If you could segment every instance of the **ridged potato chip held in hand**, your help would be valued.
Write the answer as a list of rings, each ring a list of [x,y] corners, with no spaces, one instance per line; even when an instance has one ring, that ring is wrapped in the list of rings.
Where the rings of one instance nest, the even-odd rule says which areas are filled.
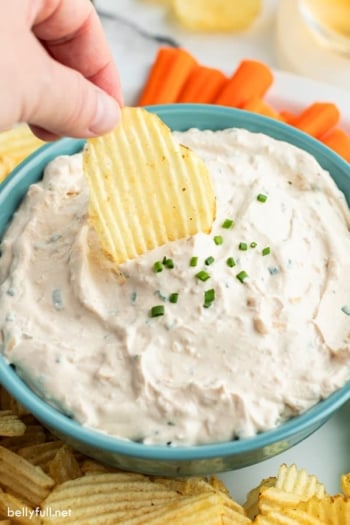
[[[204,162],[186,147],[177,143],[174,139],[170,130],[159,117],[141,108],[126,108],[122,110],[121,122],[114,131],[101,137],[89,139],[83,154],[84,171],[89,182],[90,192],[89,213],[103,249],[116,264],[120,264],[168,242],[191,236],[199,232],[209,233],[215,217],[216,207],[215,195],[211,176]]]

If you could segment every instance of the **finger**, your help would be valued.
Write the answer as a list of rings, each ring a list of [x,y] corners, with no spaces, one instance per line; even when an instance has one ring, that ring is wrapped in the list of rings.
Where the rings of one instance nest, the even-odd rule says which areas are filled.
[[[85,77],[106,91],[121,104],[123,103],[118,73],[111,52],[107,43],[101,23],[93,6],[89,0],[55,0],[45,4],[34,20],[32,30],[53,57],[61,63],[80,72]]]
[[[45,52],[32,35],[32,49],[29,55],[37,57],[31,64],[30,72],[25,75],[26,88],[24,93],[25,97],[21,119],[33,126],[35,131],[42,137],[43,130],[57,136],[69,136],[83,138],[99,135],[111,130],[119,122],[120,112],[119,107],[116,101],[104,91],[85,78],[82,74],[56,61]]]
[[[34,125],[30,125],[31,131],[40,139],[46,142],[49,142],[54,141],[62,137],[60,137],[60,136],[50,132],[38,126]]]

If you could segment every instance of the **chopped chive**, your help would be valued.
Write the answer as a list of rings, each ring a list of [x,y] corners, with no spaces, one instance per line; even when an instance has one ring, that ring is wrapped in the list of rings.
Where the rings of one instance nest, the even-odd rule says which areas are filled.
[[[257,196],[257,200],[262,203],[265,203],[268,197],[267,196],[267,195],[259,193]]]
[[[190,262],[190,266],[192,267],[196,267],[198,263],[198,257],[193,256],[192,258],[191,256]]]
[[[253,241],[253,242],[250,243],[250,247],[252,248],[256,248],[257,244],[257,243]]]
[[[205,264],[208,265],[209,265],[213,264],[215,260],[214,257],[210,256],[205,259]]]
[[[152,307],[150,311],[150,315],[152,318],[157,317],[164,315],[164,306],[162,305],[156,305]]]
[[[233,257],[230,257],[226,259],[226,263],[228,267],[233,268],[236,264],[236,263]]]
[[[209,289],[204,292],[204,302],[203,306],[207,308],[211,306],[215,299],[215,290],[213,289]]]
[[[279,268],[275,266],[270,266],[268,269],[270,274],[273,275],[275,275],[279,273]]]
[[[163,269],[163,263],[160,261],[156,261],[153,266],[153,271],[157,273],[161,272]]]
[[[223,237],[218,235],[219,236],[214,236],[214,243],[217,245],[222,245],[223,243]]]
[[[245,251],[249,248],[248,247],[247,243],[243,242],[240,242],[238,248],[239,246],[239,250],[244,251]]]
[[[164,263],[164,266],[168,269],[173,269],[174,267],[174,261],[172,259],[168,258]]]
[[[225,219],[223,223],[222,222],[222,227],[226,229],[230,229],[233,225],[234,227],[234,221],[231,219],[227,219],[229,218]]]
[[[268,247],[263,248],[262,253],[263,256],[265,256],[269,254],[270,254],[270,247],[266,246]]]
[[[202,270],[203,271],[198,272],[195,276],[200,280],[204,282],[210,278],[210,276],[206,271]]]
[[[169,302],[172,303],[177,303],[178,301],[179,294],[177,293],[171,293],[169,296]]]
[[[165,255],[162,260],[162,264],[165,265],[167,260],[167,258]]]
[[[246,271],[243,270],[239,272],[236,276],[236,277],[241,283],[245,283],[244,282],[248,277],[248,275]]]
[[[345,315],[350,316],[350,306],[348,305],[344,305],[341,309],[341,310]]]

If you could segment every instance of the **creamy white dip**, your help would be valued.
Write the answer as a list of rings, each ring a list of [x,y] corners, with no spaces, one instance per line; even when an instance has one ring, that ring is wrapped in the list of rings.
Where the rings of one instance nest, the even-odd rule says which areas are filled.
[[[285,143],[242,130],[206,131],[193,130],[175,134],[178,140],[192,148],[205,160],[213,176],[217,197],[217,219],[210,235],[202,234],[163,246],[121,266],[127,280],[121,284],[114,266],[102,255],[94,232],[90,227],[87,214],[88,192],[80,155],[57,158],[47,167],[43,181],[30,187],[2,242],[0,314],[4,355],[39,394],[86,426],[114,435],[151,444],[198,444],[249,436],[272,427],[310,407],[345,383],[350,377],[350,215],[345,200],[330,177],[311,156]],[[165,257],[172,260],[175,267],[155,273],[153,265]],[[164,316],[151,318],[150,311],[154,305],[164,305]],[[203,307],[206,290],[215,290],[215,300]],[[211,276],[204,282],[195,275],[202,270]],[[173,293],[179,294],[177,304],[168,299]],[[190,266],[191,258],[198,258],[198,266]]]

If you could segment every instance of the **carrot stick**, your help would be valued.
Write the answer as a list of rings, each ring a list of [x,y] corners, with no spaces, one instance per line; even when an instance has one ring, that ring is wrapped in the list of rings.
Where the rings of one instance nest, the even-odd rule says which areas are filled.
[[[175,102],[189,74],[196,64],[195,58],[189,53],[183,49],[177,48],[164,47],[159,49],[157,56],[153,64],[138,102],[138,105],[169,103]]]
[[[273,118],[280,120],[281,120],[281,118],[277,111],[275,110],[269,105],[261,99],[259,98],[254,98],[244,104],[242,108],[243,109],[256,113]]]
[[[293,125],[299,129],[317,138],[321,138],[326,133],[332,129],[337,123],[340,117],[339,111],[336,105],[332,103],[328,103],[316,102],[307,107],[301,114],[294,119]]]
[[[293,125],[294,122],[296,118],[296,115],[293,113],[287,110],[281,110],[279,116],[280,114],[280,119],[284,122],[288,124]]]
[[[209,103],[213,102],[222,88],[227,79],[223,72],[217,69],[200,65],[198,65],[192,69],[177,99],[177,102]]]
[[[350,135],[347,134],[342,130],[338,128],[335,128],[325,136],[321,140],[323,143],[332,149],[350,163]]]
[[[243,60],[221,91],[215,101],[216,105],[217,104],[241,108],[245,104],[253,98],[263,98],[263,97],[273,81],[273,76],[269,67],[260,62],[252,60]]]

